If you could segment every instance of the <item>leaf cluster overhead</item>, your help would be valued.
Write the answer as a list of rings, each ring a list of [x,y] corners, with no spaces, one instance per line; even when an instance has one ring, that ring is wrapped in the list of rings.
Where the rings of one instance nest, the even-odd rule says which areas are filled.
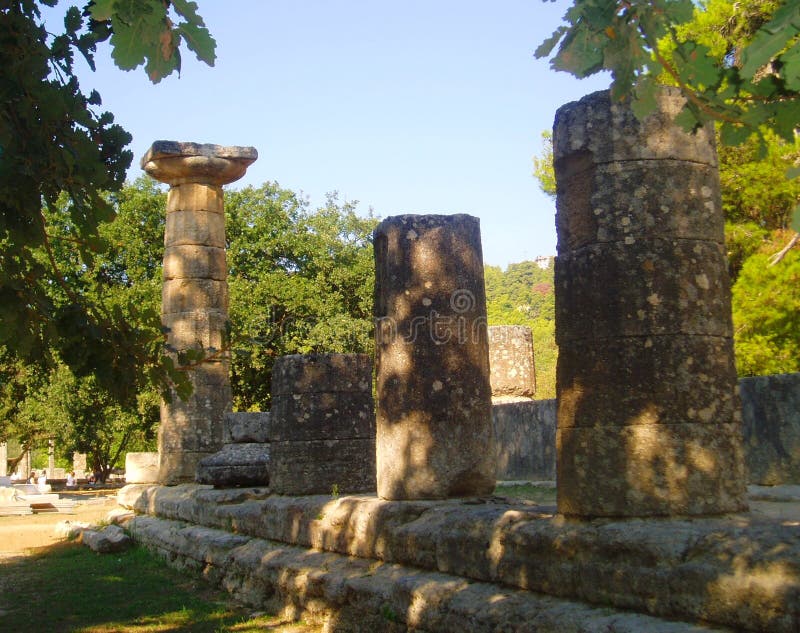
[[[551,57],[551,67],[582,77],[609,70],[612,77],[611,92],[613,98],[629,102],[637,116],[642,117],[654,110],[661,79],[665,77],[680,88],[686,98],[686,105],[675,121],[689,130],[710,120],[719,122],[722,143],[738,146],[751,136],[769,130],[787,142],[793,142],[800,114],[800,4],[794,0],[762,0],[758,16],[767,16],[734,51],[726,51],[722,57],[699,37],[688,37],[680,30],[697,17],[713,0],[696,5],[690,0],[575,0],[564,16],[564,23],[536,51],[536,57]],[[799,205],[794,212],[792,227],[800,231],[800,209]]]

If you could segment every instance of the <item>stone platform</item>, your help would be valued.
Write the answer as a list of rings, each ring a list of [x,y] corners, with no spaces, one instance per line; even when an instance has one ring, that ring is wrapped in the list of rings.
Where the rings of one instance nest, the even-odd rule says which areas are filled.
[[[130,485],[119,491],[118,503],[138,512],[128,527],[136,540],[161,554],[173,564],[196,571],[250,605],[326,620],[329,630],[436,631],[681,631],[736,630],[791,632],[800,630],[800,522],[756,511],[715,518],[574,521],[555,515],[555,508],[497,497],[441,501],[385,501],[366,495],[333,498],[329,496],[290,497],[271,495],[266,488],[215,489],[194,484],[169,487]]]

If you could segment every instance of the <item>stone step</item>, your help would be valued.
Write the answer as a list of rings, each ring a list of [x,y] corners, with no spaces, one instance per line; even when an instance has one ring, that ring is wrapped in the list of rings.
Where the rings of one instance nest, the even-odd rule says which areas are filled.
[[[429,571],[546,594],[554,597],[689,622],[707,622],[740,630],[797,632],[800,621],[800,521],[780,520],[755,512],[713,518],[571,521],[555,514],[555,508],[495,497],[469,500],[393,502],[366,495],[333,498],[329,496],[288,497],[270,494],[268,488],[214,489],[208,486],[186,485],[173,487],[127,486],[118,493],[118,503],[137,512],[285,544]]]
[[[173,566],[199,574],[228,591],[240,601],[251,606],[290,616],[324,623],[327,631],[391,631],[440,632],[467,631],[474,633],[505,631],[549,633],[613,631],[619,633],[634,632],[665,633],[719,631],[731,630],[706,625],[672,621],[614,609],[594,607],[576,602],[466,579],[458,576],[416,569],[402,565],[306,549],[215,529],[154,517],[138,516],[127,524],[134,539],[163,557]]]

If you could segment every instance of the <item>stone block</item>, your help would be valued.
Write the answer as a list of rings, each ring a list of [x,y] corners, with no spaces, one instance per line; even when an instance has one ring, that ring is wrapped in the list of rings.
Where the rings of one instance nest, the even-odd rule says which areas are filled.
[[[604,339],[610,337],[684,334],[732,337],[730,293],[725,252],[722,244],[699,240],[648,239],[627,243],[621,242],[594,245],[558,255],[556,269],[556,283],[557,339],[559,344],[578,338]]]
[[[159,472],[158,479],[160,484],[170,486],[194,481],[196,476],[197,466],[200,460],[211,455],[216,451],[207,451],[173,450],[169,451],[159,449]]]
[[[110,525],[98,530],[93,530],[89,529],[81,531],[81,542],[95,552],[103,554],[120,552],[130,548],[134,545],[133,541],[120,526]]]
[[[257,159],[257,151],[252,147],[230,146],[159,140],[154,142],[142,158],[140,163],[142,168],[152,177],[162,182],[168,183],[173,187],[187,185],[203,184],[221,187],[242,177],[249,165]]]
[[[348,439],[346,440],[330,440],[271,442],[270,447],[269,474],[271,490],[277,494],[292,495],[331,494],[336,490],[342,493],[370,492],[376,489],[375,472],[375,439]]]
[[[227,268],[225,247],[224,242],[219,245],[208,246],[200,245],[178,245],[165,248],[163,260],[163,280],[188,279],[211,279],[221,281],[227,280]]]
[[[800,373],[742,378],[739,383],[742,405],[743,428],[746,462],[750,483],[765,485],[800,484]]]
[[[493,404],[492,409],[493,424],[497,451],[497,480],[555,481],[556,476],[555,465],[556,399],[534,400]]]
[[[158,452],[127,452],[125,462],[125,479],[126,483],[154,483],[158,482],[158,478],[159,456]]]
[[[229,412],[224,415],[223,428],[223,440],[224,444],[239,443],[268,443],[270,439],[271,416],[270,412]]]
[[[490,378],[492,397],[509,396],[534,398],[536,389],[536,381],[532,332],[530,328],[525,326],[489,326],[488,330]]]
[[[718,222],[710,220],[719,214],[719,183],[714,167],[667,160],[656,163],[648,161],[639,162],[587,163],[585,169],[571,175],[558,200],[557,229],[558,242],[571,251],[592,244],[658,238],[713,240],[721,245],[724,241],[724,229]],[[664,196],[665,191],[671,192],[669,196]]]
[[[189,312],[175,312],[162,314],[162,325],[169,329],[167,333],[169,344],[177,350],[193,349],[220,350],[226,347],[228,343],[228,317],[222,310],[197,310]]]
[[[207,279],[174,279],[165,281],[162,288],[162,314],[197,312],[202,311],[217,311],[227,316],[229,301],[228,285],[226,281]]]
[[[709,123],[692,134],[673,122],[684,106],[685,100],[677,88],[665,88],[660,98],[658,110],[642,120],[637,119],[628,105],[613,103],[607,91],[590,94],[579,101],[567,104],[559,109],[554,125],[553,156],[557,169],[563,172],[576,173],[581,170],[581,157],[595,157],[596,162],[640,161],[669,159],[692,162],[713,167],[718,165],[713,125]]]
[[[221,247],[225,247],[225,219],[222,213],[203,211],[181,210],[167,213],[165,231],[165,248],[184,245],[195,245]]]
[[[328,392],[315,393],[311,392],[273,396],[271,406],[272,422],[270,435],[273,441],[341,439],[375,439],[375,413],[374,402],[371,392]]]
[[[314,354],[304,355],[296,354],[279,357],[273,365],[271,391],[273,397],[290,394],[329,392],[368,394],[372,394],[372,358],[365,354]]]
[[[213,185],[198,183],[185,183],[171,187],[168,193],[167,202],[167,214],[182,211],[193,211],[214,213],[223,215],[223,192],[221,188]]]
[[[603,340],[601,346],[592,341],[571,341],[560,346],[557,366],[558,424],[560,428],[575,427],[619,427],[628,425],[677,424],[690,423],[714,425],[738,420],[739,403],[736,394],[736,371],[733,359],[733,341],[728,338],[708,336],[666,336],[644,338],[634,337]]]
[[[586,508],[593,508],[592,516],[618,517],[647,515],[664,516],[730,513],[746,510],[741,431],[740,424],[725,423],[714,425],[701,424],[639,425],[618,428],[559,428],[557,432],[557,449],[558,511],[565,515],[587,516]]]
[[[198,462],[195,480],[199,483],[223,487],[232,486],[257,486],[269,484],[269,443],[237,443],[224,445],[220,451],[214,454],[203,458]]]

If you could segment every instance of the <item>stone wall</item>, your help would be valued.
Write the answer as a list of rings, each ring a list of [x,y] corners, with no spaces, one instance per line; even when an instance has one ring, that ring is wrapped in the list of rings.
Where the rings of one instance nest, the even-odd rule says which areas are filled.
[[[800,484],[800,373],[743,378],[738,383],[741,394],[745,459],[748,472],[748,483],[764,485]],[[497,444],[498,466],[497,480],[555,480],[555,444],[556,410],[555,399],[493,405],[493,419]]]
[[[497,455],[497,480],[555,480],[555,463],[556,399],[523,401],[493,404],[492,415],[496,439]]]
[[[744,430],[745,458],[751,484],[774,485],[791,483],[800,484],[800,373],[743,378],[739,382]]]

